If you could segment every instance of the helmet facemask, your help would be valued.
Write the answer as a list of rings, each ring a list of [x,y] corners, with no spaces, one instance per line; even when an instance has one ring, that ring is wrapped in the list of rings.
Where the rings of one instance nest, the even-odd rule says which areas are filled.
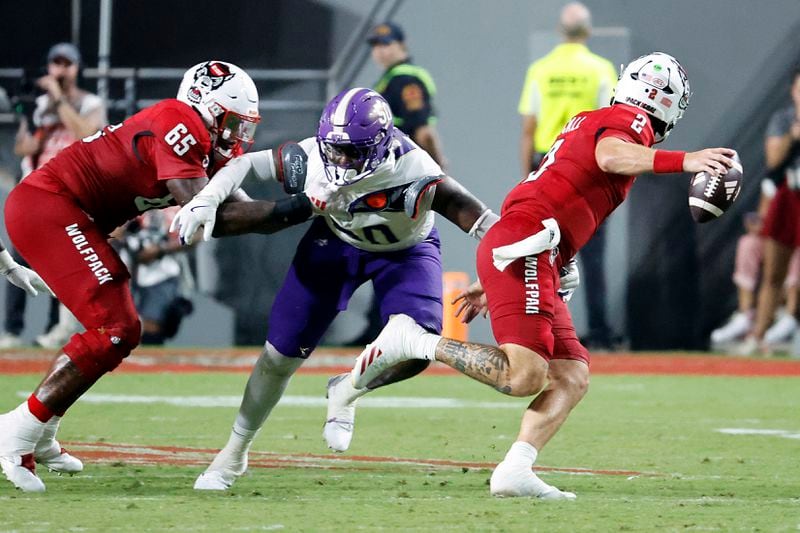
[[[260,121],[260,116],[248,116],[226,109],[216,102],[211,106],[211,110],[220,112],[214,117],[214,124],[210,129],[214,151],[223,158],[229,159],[248,151],[254,142],[256,128]]]
[[[369,89],[356,88],[342,92],[329,102],[322,114],[317,135],[317,143],[327,179],[333,183],[340,185],[350,185],[370,175],[390,157],[394,133],[391,112],[387,103],[378,93]]]

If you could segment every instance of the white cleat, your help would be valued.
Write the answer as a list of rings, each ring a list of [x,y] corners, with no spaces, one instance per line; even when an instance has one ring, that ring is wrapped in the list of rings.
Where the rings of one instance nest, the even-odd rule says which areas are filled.
[[[344,452],[349,448],[353,435],[356,403],[360,392],[352,387],[349,373],[343,373],[329,379],[327,386],[327,392],[326,396],[328,400],[327,415],[323,430],[323,436],[328,447],[335,452]]]
[[[490,494],[497,497],[535,497],[542,500],[576,500],[576,495],[572,492],[563,491],[546,483],[537,476],[530,468],[525,466],[503,461],[495,468],[490,480]]]
[[[52,440],[49,448],[42,450],[37,445],[37,450],[34,455],[35,457],[35,462],[46,468],[50,471],[60,474],[67,474],[72,475],[82,472],[84,467],[82,462],[62,448],[58,441]]]
[[[246,450],[243,454],[234,454],[223,448],[214,459],[211,464],[197,479],[194,485],[194,490],[213,490],[222,491],[230,489],[238,478],[246,472],[248,464],[248,458]]]
[[[34,452],[35,461],[53,473],[73,475],[83,471],[83,463],[63,449],[60,444],[55,438],[62,417],[53,416],[49,422],[45,423],[42,435],[35,447]]]
[[[355,388],[364,388],[387,369],[403,361],[419,358],[424,358],[422,354],[414,354],[415,343],[427,332],[410,317],[404,314],[392,315],[386,325],[373,343],[368,344],[358,357],[354,367],[351,372],[352,383]]]
[[[33,454],[27,454],[23,456],[8,456],[0,457],[0,468],[7,479],[17,488],[25,492],[45,492],[45,486],[41,479],[36,475]]]
[[[200,475],[195,482],[194,487],[195,490],[201,490],[224,491],[230,489],[239,475],[229,471],[211,470],[207,470]]]

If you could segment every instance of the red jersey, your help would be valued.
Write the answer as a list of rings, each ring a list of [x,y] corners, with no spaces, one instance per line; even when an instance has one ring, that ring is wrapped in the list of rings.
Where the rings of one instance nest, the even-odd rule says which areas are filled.
[[[624,201],[636,177],[604,173],[598,166],[594,155],[598,140],[609,136],[650,147],[654,142],[654,135],[649,116],[638,108],[622,104],[616,104],[609,107],[578,114],[569,121],[548,151],[538,169],[513,189],[505,199],[501,214],[520,213],[539,219],[553,217],[558,222],[562,236],[559,250],[564,262],[573,256],[585,244],[614,209]]]
[[[71,196],[104,232],[110,232],[116,227],[150,209],[176,205],[164,180],[206,177],[211,147],[210,134],[199,116],[190,106],[175,99],[162,101],[136,114],[119,124],[108,126],[99,132],[71,145],[26,179],[25,183],[50,191]]]

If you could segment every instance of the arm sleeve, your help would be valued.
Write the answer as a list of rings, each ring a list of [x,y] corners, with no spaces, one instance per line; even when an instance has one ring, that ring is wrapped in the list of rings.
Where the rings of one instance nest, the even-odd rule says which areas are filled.
[[[205,129],[201,130],[196,117],[185,116],[172,110],[166,110],[154,119],[153,124],[154,141],[153,152],[154,163],[157,170],[157,180],[194,178],[207,177],[206,163],[210,146],[209,135]]]
[[[264,181],[276,179],[276,168],[274,160],[273,151],[273,149],[244,154],[230,162],[223,169],[230,165],[235,161],[240,160],[247,160],[250,164],[250,168],[245,178],[249,175]]]
[[[213,199],[218,205],[225,201],[228,197],[241,187],[242,182],[251,174],[261,179],[275,179],[274,167],[271,168],[272,161],[271,150],[266,150],[243,155],[233,159],[214,174],[213,179],[197,194]]]

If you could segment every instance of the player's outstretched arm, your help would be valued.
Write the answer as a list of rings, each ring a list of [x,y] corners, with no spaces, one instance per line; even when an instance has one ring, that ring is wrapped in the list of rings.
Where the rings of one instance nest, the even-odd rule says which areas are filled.
[[[312,203],[304,193],[299,193],[277,201],[257,200],[246,202],[232,202],[221,205],[217,210],[213,236],[218,237],[253,233],[270,234],[306,221],[313,215]]]
[[[605,137],[598,142],[595,151],[596,160],[600,169],[605,173],[633,176],[645,173],[673,173],[706,171],[714,175],[724,174],[733,164],[731,157],[735,154],[734,150],[727,148],[711,148],[693,152],[683,152],[658,150],[613,137]]]
[[[465,232],[480,238],[498,218],[490,209],[453,178],[446,175],[443,180],[437,184],[432,205],[433,210],[444,216]]]

